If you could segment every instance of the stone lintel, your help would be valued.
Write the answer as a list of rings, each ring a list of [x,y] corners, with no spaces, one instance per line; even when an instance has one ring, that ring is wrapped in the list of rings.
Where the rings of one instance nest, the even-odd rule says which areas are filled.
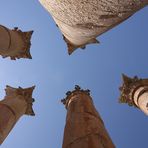
[[[93,44],[97,43],[101,43],[95,38],[93,38],[89,40],[89,41],[84,44],[80,45],[75,45],[72,43],[63,35],[63,40],[66,42],[68,50],[68,54],[71,55],[75,50],[79,48],[84,49],[85,49],[87,44],[92,44],[95,43]]]
[[[20,96],[21,96],[21,100],[23,98],[27,103],[27,108],[25,114],[28,115],[34,116],[35,114],[32,107],[34,101],[35,101],[32,97],[33,90],[35,89],[35,86],[34,86],[27,88],[20,88],[22,87],[14,88],[12,87],[7,85],[5,90],[6,94],[5,98],[6,97],[12,99],[10,98],[14,98]]]
[[[60,101],[65,105],[66,109],[71,98],[72,97],[78,94],[82,94],[82,93],[87,95],[90,96],[90,90],[89,89],[85,90],[81,89],[82,88],[78,85],[75,85],[75,89],[73,91],[69,91],[66,93],[66,97]]]

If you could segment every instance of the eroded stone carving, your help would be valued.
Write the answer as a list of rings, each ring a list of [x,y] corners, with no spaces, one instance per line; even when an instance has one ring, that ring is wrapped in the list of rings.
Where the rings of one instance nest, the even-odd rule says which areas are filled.
[[[148,79],[140,79],[136,76],[132,78],[129,77],[123,74],[122,76],[123,82],[122,86],[119,89],[121,93],[120,95],[119,102],[122,103],[126,103],[130,106],[133,106],[140,109],[141,110],[146,114],[148,115],[147,105],[148,101]]]
[[[13,60],[21,58],[27,58],[32,59],[32,57],[30,53],[31,41],[30,42],[31,38],[31,37],[33,33],[33,31],[23,32],[19,29],[17,28],[19,27],[15,27],[15,28],[11,30],[7,28],[4,26],[0,25],[0,36],[3,38],[0,38],[0,55],[4,58],[9,57]]]
[[[21,116],[25,114],[28,115],[34,116],[35,114],[32,108],[32,103],[33,105],[34,100],[32,97],[33,89],[34,91],[35,86],[28,88],[24,88],[18,87],[20,88],[14,88],[10,86],[7,85],[5,90],[6,94],[6,95],[2,101],[0,101],[0,143],[1,145],[9,133]]]

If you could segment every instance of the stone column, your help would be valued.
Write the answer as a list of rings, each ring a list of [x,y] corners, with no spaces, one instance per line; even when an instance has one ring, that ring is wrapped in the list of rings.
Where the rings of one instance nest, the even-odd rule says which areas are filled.
[[[90,95],[90,91],[81,89],[77,84],[72,92],[69,91],[65,94],[68,96],[64,99],[62,101],[65,106],[67,110],[66,124],[64,133],[64,137],[63,144],[62,148],[115,148],[115,147],[106,130],[103,122],[99,114],[95,108],[91,97]]]
[[[134,78],[130,78],[127,76],[123,74],[123,83],[121,87],[120,88],[121,93],[119,101],[121,102],[119,103],[126,103],[131,106],[133,106],[139,109],[145,113],[147,116],[148,114],[148,79],[138,79],[138,78],[136,75]]]
[[[21,116],[25,114],[28,115],[34,116],[35,115],[33,110],[32,108],[32,104],[34,101],[33,97],[32,99],[32,94],[35,87],[26,88],[24,89],[20,87],[19,88],[15,88],[8,86],[6,86],[5,92],[6,90],[6,95],[2,101],[0,101],[0,143],[1,145],[9,133]]]
[[[27,58],[31,59],[32,58],[30,52],[30,50],[31,42],[30,42],[33,31],[23,32],[16,27],[15,28],[11,30],[7,28],[4,26],[0,25],[0,54],[3,58],[8,57],[9,57],[13,60],[21,58]]]
[[[57,25],[61,31],[63,35],[63,37],[67,44],[68,48],[68,53],[71,54],[75,49],[80,48],[84,49],[87,44],[95,43],[99,43],[96,39],[96,37],[109,30],[128,18],[140,9],[147,5],[148,5],[148,0],[39,0],[43,6],[47,9],[55,21]]]

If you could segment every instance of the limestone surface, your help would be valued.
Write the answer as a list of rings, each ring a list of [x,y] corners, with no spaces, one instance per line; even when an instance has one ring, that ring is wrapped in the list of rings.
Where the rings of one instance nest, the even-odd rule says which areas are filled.
[[[117,25],[128,18],[140,9],[147,5],[148,5],[148,0],[39,0],[43,6],[47,9],[55,21],[57,25],[61,31],[67,44],[68,48],[68,53],[71,54],[75,49],[80,48],[84,49],[87,44],[94,43],[99,43],[96,39],[96,37]]]
[[[33,31],[23,32],[16,27],[13,29],[12,30],[7,28],[4,26],[0,25],[0,54],[3,58],[8,57],[9,57],[13,60],[21,58],[27,58],[31,59],[32,57],[30,53],[31,39],[31,37],[33,33]]]
[[[148,79],[140,79],[136,76],[133,78],[131,78],[123,74],[123,83],[121,87],[120,88],[121,93],[120,96],[120,100],[119,98],[120,103],[126,103],[131,106],[133,106],[139,109],[145,113],[147,116],[148,114]]]
[[[67,96],[66,98],[62,100],[67,110],[66,124],[65,126],[63,144],[62,148],[115,148],[114,144],[113,144],[111,139],[105,128],[103,121],[101,117],[95,108],[93,104],[92,98],[90,96],[89,90],[82,90],[77,85],[75,91],[69,92],[68,91]]]
[[[35,87],[26,88],[24,89],[20,87],[19,88],[15,88],[8,86],[6,86],[5,92],[6,90],[6,95],[2,101],[0,101],[0,143],[1,145],[6,138],[10,132],[11,130],[20,118],[20,117],[24,115],[24,114],[33,116],[35,115],[33,109],[32,110],[32,105],[34,101],[33,97],[32,99],[32,94]]]

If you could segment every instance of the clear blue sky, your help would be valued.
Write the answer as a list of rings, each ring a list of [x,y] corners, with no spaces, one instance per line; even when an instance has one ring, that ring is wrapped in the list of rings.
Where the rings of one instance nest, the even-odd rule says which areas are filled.
[[[5,94],[4,89],[6,84],[16,87],[20,86],[25,87],[36,86],[33,96],[36,100],[34,104],[35,117],[23,116],[18,122],[0,148],[61,148],[62,144],[65,121],[66,111],[64,107],[60,102],[60,99],[64,97],[67,90],[73,89],[74,85],[78,84],[84,88],[90,89],[96,107],[105,123],[107,129],[111,137],[117,148],[148,148],[148,142],[147,136],[148,132],[148,117],[138,110],[126,105],[118,104],[119,91],[118,88],[121,83],[121,73],[124,73],[130,76],[138,75],[140,77],[144,78],[148,77],[148,8],[145,8],[137,13],[132,17],[117,27],[100,36],[99,39],[101,43],[100,45],[90,45],[84,50],[79,49],[70,56],[67,53],[67,49],[60,32],[50,16],[42,7],[37,0],[0,0],[0,24],[1,24],[10,28],[17,26],[24,31],[31,30],[35,31],[32,38],[31,52],[33,59],[29,60],[23,59],[15,61],[0,58],[0,97],[3,98]]]

